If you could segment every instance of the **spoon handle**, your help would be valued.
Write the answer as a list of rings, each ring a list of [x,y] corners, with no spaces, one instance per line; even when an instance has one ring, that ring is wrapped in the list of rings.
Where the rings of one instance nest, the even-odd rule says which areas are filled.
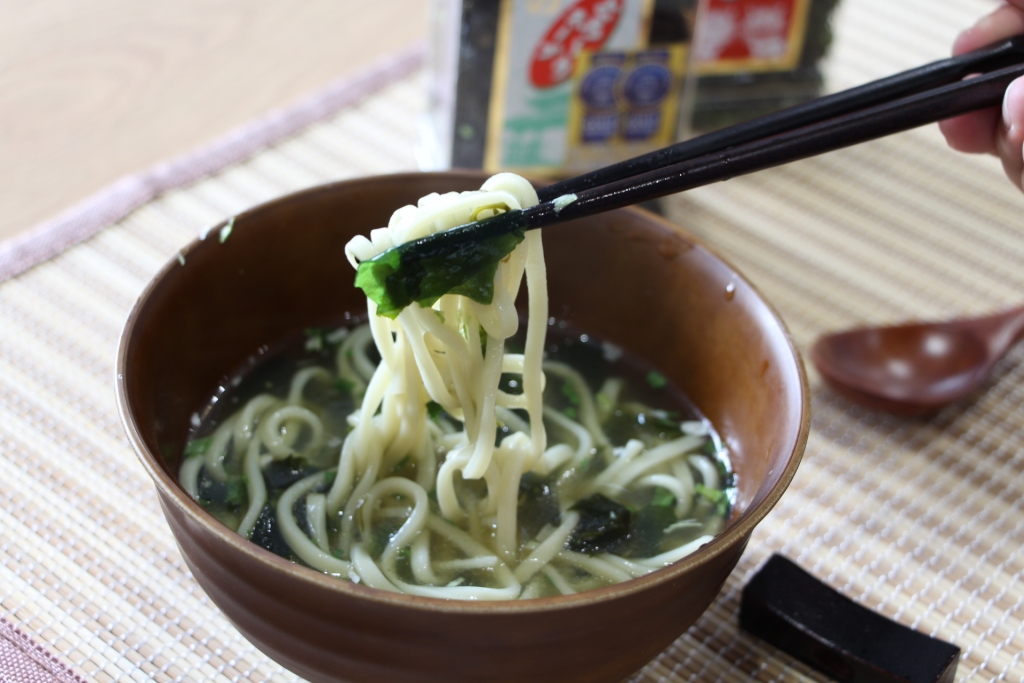
[[[1007,310],[983,316],[950,321],[949,326],[955,328],[970,331],[975,335],[987,346],[990,357],[996,359],[1002,357],[1018,341],[1024,337],[1024,305]]]
[[[1009,319],[1005,328],[1006,334],[1006,351],[1024,336],[1024,305],[1006,313],[1005,316]]]

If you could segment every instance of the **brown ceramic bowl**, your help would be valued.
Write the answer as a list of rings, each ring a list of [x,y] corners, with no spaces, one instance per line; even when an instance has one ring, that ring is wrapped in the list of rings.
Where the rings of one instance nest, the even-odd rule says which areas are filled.
[[[507,603],[452,602],[376,591],[293,564],[243,539],[211,517],[180,488],[175,477],[192,415],[255,350],[307,327],[335,323],[344,312],[365,315],[365,298],[351,284],[354,275],[342,252],[349,237],[386,224],[392,211],[430,192],[479,188],[483,176],[471,173],[393,175],[340,182],[285,197],[238,215],[229,240],[194,241],[185,251],[186,264],[174,260],[161,271],[139,299],[126,324],[119,351],[116,382],[120,414],[130,440],[155,483],[165,515],[189,567],[201,586],[246,637],[276,661],[310,680],[386,683],[459,681],[616,682],[635,671],[673,641],[706,610],[738,560],[753,529],[779,499],[795,473],[808,433],[807,387],[801,361],[776,313],[734,268],[686,232],[644,211],[622,210],[544,230],[552,316],[636,353],[673,379],[716,426],[728,447],[738,478],[738,503],[727,531],[678,564],[626,583],[576,595]]]

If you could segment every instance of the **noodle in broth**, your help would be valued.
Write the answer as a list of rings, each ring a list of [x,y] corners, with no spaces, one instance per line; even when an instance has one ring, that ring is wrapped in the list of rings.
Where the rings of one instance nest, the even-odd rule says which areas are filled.
[[[367,324],[309,336],[301,367],[289,366],[271,391],[258,391],[260,379],[245,378],[233,398],[242,407],[218,422],[210,411],[186,449],[179,476],[185,490],[240,534],[318,570],[384,590],[448,599],[499,600],[566,594],[619,582],[654,571],[691,553],[723,527],[733,491],[724,451],[710,426],[685,405],[686,416],[637,399],[644,391],[655,400],[677,391],[653,369],[645,375],[635,369],[616,375],[609,370],[622,366],[621,352],[581,335],[564,335],[545,350],[549,325],[545,267],[539,230],[533,232],[498,266],[490,305],[455,294],[442,296],[430,307],[408,306],[393,319],[378,315],[369,299]],[[397,244],[538,201],[532,186],[520,177],[503,173],[488,180],[479,192],[430,195],[396,212],[388,226],[351,241],[347,251],[353,266]],[[595,387],[572,361],[583,357],[605,359]],[[514,303],[525,278],[529,309],[524,336]]]

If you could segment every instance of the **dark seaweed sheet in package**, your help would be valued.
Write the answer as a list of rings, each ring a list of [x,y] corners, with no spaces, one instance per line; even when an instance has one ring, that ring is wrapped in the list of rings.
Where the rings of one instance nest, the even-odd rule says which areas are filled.
[[[459,25],[459,45],[454,107],[455,111],[452,144],[451,166],[458,168],[481,168],[483,164],[487,132],[488,116],[498,24],[500,0],[463,0]]]

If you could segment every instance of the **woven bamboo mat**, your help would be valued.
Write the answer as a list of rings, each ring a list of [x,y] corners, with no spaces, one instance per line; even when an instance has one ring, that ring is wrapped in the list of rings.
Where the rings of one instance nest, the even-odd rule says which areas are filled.
[[[424,109],[425,78],[420,73],[401,80],[237,164],[151,201],[88,240],[0,285],[0,614],[86,679],[100,681],[296,681],[242,638],[192,580],[163,521],[151,485],[124,438],[117,416],[111,379],[117,338],[128,310],[149,278],[202,228],[271,197],[332,179],[413,168],[414,112]],[[1016,349],[976,396],[927,421],[907,421],[864,411],[830,394],[811,370],[813,401],[812,433],[803,463],[788,493],[758,529],[721,595],[699,622],[631,682],[821,679],[820,675],[736,628],[740,589],[772,552],[782,552],[856,601],[915,628],[961,646],[960,681],[1024,680],[1024,348]],[[1024,295],[1024,196],[1010,186],[993,160],[954,154],[930,128],[688,193],[669,202],[669,215],[729,256],[778,308],[802,350],[825,331],[857,324],[982,313],[1019,302]],[[943,56],[956,33],[994,5],[986,0],[844,0],[837,18],[837,40],[828,67],[830,88],[842,88]]]

